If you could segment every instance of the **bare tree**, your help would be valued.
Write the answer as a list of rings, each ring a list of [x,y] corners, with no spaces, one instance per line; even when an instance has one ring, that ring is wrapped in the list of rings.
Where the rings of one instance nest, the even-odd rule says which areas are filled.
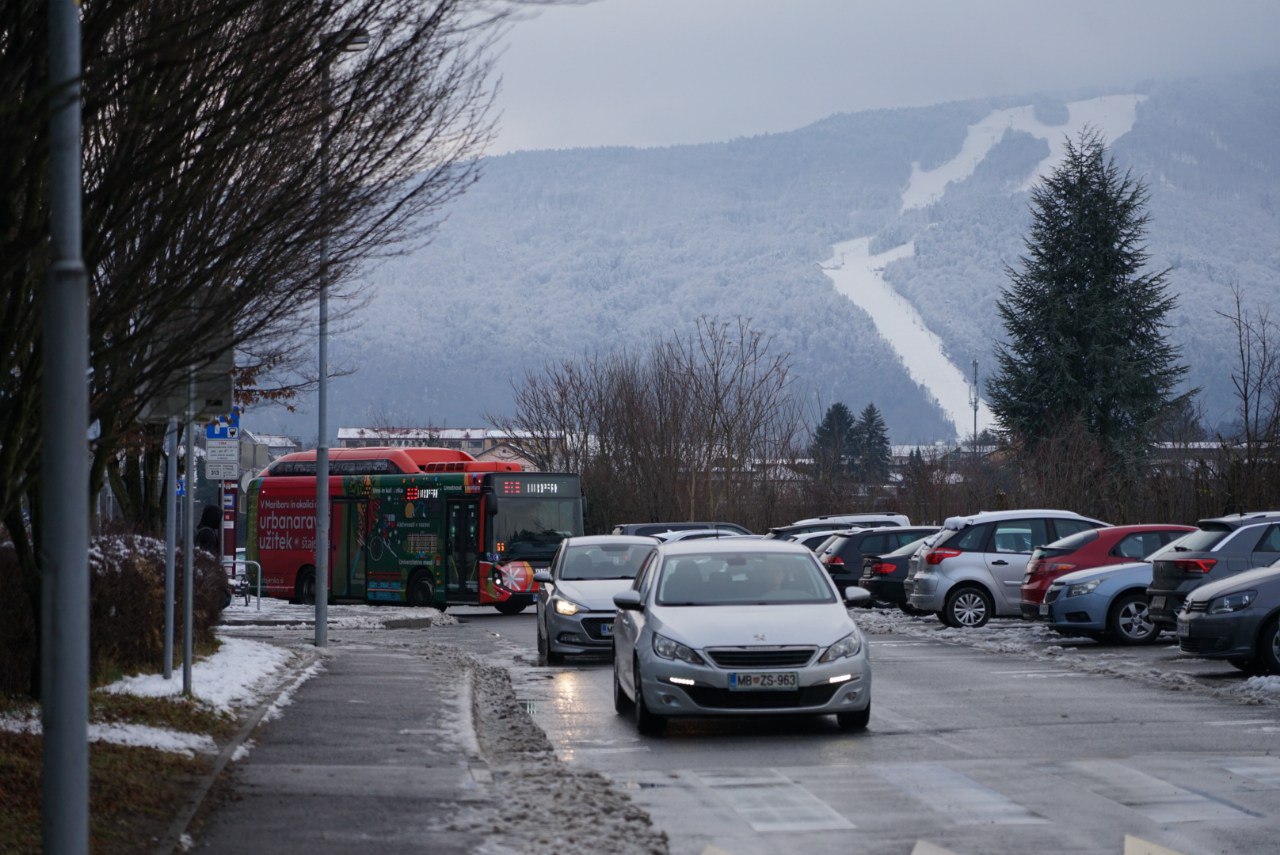
[[[1280,497],[1280,490],[1276,486],[1280,463],[1277,453],[1280,448],[1280,352],[1277,348],[1277,326],[1265,309],[1250,310],[1244,306],[1241,292],[1237,286],[1233,291],[1233,310],[1229,313],[1217,313],[1232,324],[1235,333],[1237,362],[1231,376],[1238,408],[1235,429],[1219,436],[1224,461],[1225,491],[1223,512],[1252,510],[1272,506]]]

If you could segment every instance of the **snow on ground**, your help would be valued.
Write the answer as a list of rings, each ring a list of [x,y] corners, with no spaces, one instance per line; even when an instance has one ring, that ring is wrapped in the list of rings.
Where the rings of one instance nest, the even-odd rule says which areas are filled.
[[[289,679],[289,685],[280,692],[265,716],[266,720],[279,716],[300,684],[321,670],[324,664],[316,661],[295,674],[300,654],[281,647],[234,636],[237,622],[267,623],[300,628],[314,626],[315,606],[296,605],[270,598],[252,599],[247,607],[240,598],[223,612],[223,626],[219,628],[221,644],[216,654],[196,661],[192,667],[191,686],[194,699],[212,709],[229,715],[254,707]],[[89,740],[143,746],[184,754],[217,751],[217,746],[209,736],[138,725],[120,724],[89,724]],[[433,625],[456,625],[456,619],[431,608],[329,605],[327,624],[332,629],[381,628],[405,621],[428,621]],[[98,691],[147,697],[181,696],[184,676],[179,665],[167,681],[161,673],[130,675]],[[40,733],[42,724],[34,707],[22,715],[0,717],[0,729],[21,732]],[[242,746],[239,752],[242,757],[250,748]]]
[[[952,159],[932,170],[924,171],[914,164],[911,178],[902,198],[902,211],[924,207],[940,199],[949,183],[966,180],[1008,130],[1021,131],[1046,140],[1050,146],[1050,152],[1016,190],[1024,191],[1049,172],[1062,158],[1067,138],[1075,140],[1086,125],[1100,132],[1108,145],[1130,131],[1135,123],[1137,106],[1147,96],[1129,94],[1102,97],[1068,104],[1069,118],[1065,125],[1045,125],[1035,117],[1033,107],[1029,105],[993,112],[970,127],[960,152]]]
[[[870,315],[879,333],[896,352],[910,376],[930,393],[948,418],[963,432],[961,427],[972,424],[971,385],[962,372],[946,355],[941,339],[928,328],[916,308],[883,279],[883,270],[888,263],[914,255],[914,240],[875,256],[869,254],[870,237],[863,237],[835,245],[833,258],[822,263],[823,272],[831,279],[837,290]],[[986,402],[979,400],[978,431],[994,426],[994,418]]]

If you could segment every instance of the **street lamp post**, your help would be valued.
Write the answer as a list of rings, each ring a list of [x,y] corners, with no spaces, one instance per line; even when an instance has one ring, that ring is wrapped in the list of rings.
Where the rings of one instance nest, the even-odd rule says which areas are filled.
[[[317,483],[314,598],[315,602],[315,646],[327,647],[327,604],[329,589],[329,458],[327,404],[328,346],[328,226],[323,209],[328,200],[328,169],[330,90],[330,66],[328,55],[329,51],[356,52],[366,49],[369,42],[369,32],[359,27],[326,34],[320,38],[322,84],[322,131],[320,141],[320,197],[322,229],[319,252],[318,402],[318,436],[316,458]]]

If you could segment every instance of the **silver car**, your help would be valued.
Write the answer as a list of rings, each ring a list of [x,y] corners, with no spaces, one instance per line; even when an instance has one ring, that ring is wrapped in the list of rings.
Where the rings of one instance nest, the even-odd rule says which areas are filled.
[[[613,684],[615,707],[620,714],[631,710],[641,733],[658,734],[671,716],[790,714],[835,715],[842,730],[864,729],[870,718],[871,672],[865,641],[849,613],[849,605],[869,601],[869,593],[853,586],[840,593],[811,550],[789,541],[736,539],[691,541],[661,545],[647,560],[630,589],[615,596]]]
[[[611,650],[615,608],[612,595],[630,587],[639,568],[658,543],[654,537],[640,536],[605,535],[567,538],[561,544],[549,568],[535,573],[534,579],[542,585],[537,604],[537,641],[539,660],[542,664],[554,664],[562,661],[564,654],[607,653]]]

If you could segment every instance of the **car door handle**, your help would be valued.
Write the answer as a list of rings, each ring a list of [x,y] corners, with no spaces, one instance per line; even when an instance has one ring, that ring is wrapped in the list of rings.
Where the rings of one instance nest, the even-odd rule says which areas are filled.
[[[998,566],[1007,566],[1009,562],[999,559],[992,562],[993,565]]]

